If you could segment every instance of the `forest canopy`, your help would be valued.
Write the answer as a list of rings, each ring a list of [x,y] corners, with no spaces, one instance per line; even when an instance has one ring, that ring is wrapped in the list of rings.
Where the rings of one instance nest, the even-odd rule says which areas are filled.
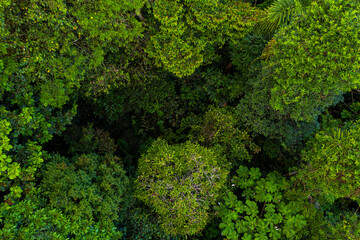
[[[360,2],[356,0],[79,0],[44,0],[38,1],[0,0],[0,239],[156,239],[160,240],[201,239],[263,240],[292,239],[360,239],[360,81]]]

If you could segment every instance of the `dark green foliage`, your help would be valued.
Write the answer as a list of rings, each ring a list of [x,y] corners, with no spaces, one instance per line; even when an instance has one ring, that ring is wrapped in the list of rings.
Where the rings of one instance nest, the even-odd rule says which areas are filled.
[[[325,222],[321,231],[322,232],[322,237],[329,239],[339,239],[354,240],[359,238],[360,234],[360,218],[358,214],[350,213],[344,213],[336,216],[330,215],[327,218],[327,222]]]
[[[257,3],[256,6],[257,7],[261,9],[266,9],[271,6],[271,4],[276,0],[264,0],[264,2],[263,0],[261,4],[260,1],[252,1]]]
[[[354,120],[352,121],[359,120],[360,112],[360,102],[356,102],[354,101],[349,105],[345,103],[344,109],[341,112],[341,118],[345,120],[345,121],[349,121]]]
[[[94,219],[102,223],[116,220],[122,218],[118,214],[123,203],[123,196],[129,184],[128,178],[126,177],[119,158],[108,154],[101,156],[93,154],[84,154],[69,160],[58,155],[54,155],[49,158],[50,162],[43,173],[44,177],[41,185],[44,190],[44,196],[49,198],[49,205],[55,208],[60,209],[70,216],[71,219],[76,220],[83,218]]]
[[[170,75],[159,72],[157,76],[147,83],[136,85],[137,84],[121,87],[108,94],[97,98],[93,106],[97,116],[112,123],[119,122],[123,122],[124,117],[130,120],[128,116],[131,116],[131,121],[133,126],[140,126],[141,130],[141,134],[151,134],[152,137],[156,137],[156,134],[164,134],[163,137],[172,142],[183,141],[186,135],[180,133],[182,119],[194,114],[202,113],[207,111],[209,102],[217,106],[226,105],[228,100],[233,100],[238,94],[234,89],[234,84],[238,85],[238,80],[231,77],[223,75],[220,70],[213,68],[208,68],[205,72],[197,71],[191,76],[180,79],[173,79]]]
[[[240,100],[234,112],[239,124],[248,128],[254,135],[261,134],[268,138],[277,140],[281,143],[287,146],[295,146],[299,144],[302,139],[312,133],[317,127],[317,120],[309,123],[301,122],[296,122],[292,120],[286,115],[280,113],[272,108],[270,104],[271,94],[271,89],[276,84],[269,76],[269,69],[264,66],[264,61],[267,57],[268,53],[271,49],[271,41],[265,46],[266,39],[262,36],[254,35],[247,35],[240,43],[231,45],[233,63],[240,73],[234,76],[238,82],[243,82],[242,88],[236,90],[241,93],[237,94],[243,96]]]
[[[216,106],[225,106],[230,103],[237,101],[237,98],[242,94],[243,83],[239,81],[231,75],[222,73],[219,69],[216,69],[209,67],[206,71],[201,73],[201,77],[197,81],[199,86],[205,94],[206,98],[201,101],[205,100],[207,104],[210,103]],[[194,105],[199,104],[199,101],[194,101]],[[205,107],[204,107],[207,111],[209,106]]]
[[[172,236],[166,233],[160,226],[155,214],[150,214],[140,208],[133,208],[130,212],[127,212],[126,233],[124,237],[127,239],[142,240],[156,239],[157,240],[176,240],[181,239],[181,236]]]
[[[33,82],[36,89],[40,91],[40,101],[44,106],[60,107],[68,101],[71,95],[81,87],[84,94],[94,96],[107,92],[112,88],[123,84],[129,81],[129,73],[132,73],[134,68],[124,69],[122,65],[128,65],[132,62],[134,55],[134,49],[142,50],[139,46],[139,39],[142,35],[144,29],[142,23],[133,16],[146,2],[142,0],[128,2],[122,2],[110,0],[96,1],[54,1],[26,2],[10,1],[2,14],[3,18],[1,31],[3,39],[0,50],[3,54],[1,61],[4,67],[1,79],[2,86],[0,94],[11,85],[12,74],[23,74]],[[117,60],[120,65],[106,59],[114,53],[122,60]],[[137,57],[145,54],[139,53]]]
[[[110,134],[107,132],[101,129],[94,128],[92,124],[90,124],[86,127],[79,128],[79,126],[73,125],[69,129],[66,135],[65,134],[65,139],[69,146],[69,152],[72,154],[76,154],[81,153],[88,154],[95,153],[103,155],[106,154],[114,154],[116,150],[116,145],[114,139],[110,138]]]
[[[353,240],[357,239],[360,235],[360,217],[358,211],[360,206],[356,204],[351,204],[351,200],[347,198],[339,198],[334,202],[330,203],[325,201],[322,199],[317,199],[315,204],[318,209],[317,217],[312,220],[307,226],[307,230],[306,239],[310,239],[314,240],[321,239],[340,239]],[[319,203],[321,200],[321,206]],[[353,207],[349,206],[353,205]]]
[[[258,62],[258,58],[262,55],[263,50],[268,42],[267,39],[260,35],[250,34],[244,37],[240,42],[236,43],[230,43],[232,65],[233,64],[240,71],[244,72],[249,71],[249,67]]]
[[[208,223],[203,231],[199,234],[197,235],[200,237],[194,237],[194,239],[222,239],[221,234],[221,230],[219,227],[221,220],[216,216]]]
[[[117,223],[120,228],[124,230],[124,239],[144,240],[148,239],[165,240],[177,240],[182,239],[182,235],[171,235],[165,232],[160,225],[160,223],[158,220],[158,215],[152,211],[134,196],[135,192],[136,184],[131,184],[126,195],[124,197],[125,211],[121,213],[124,215],[122,221]]]
[[[178,108],[179,101],[176,95],[176,80],[169,78],[168,74],[160,72],[154,74],[151,79],[140,84],[133,84],[122,86],[106,95],[97,98],[94,104],[95,106],[95,111],[96,115],[113,123],[117,121],[124,115],[144,115],[144,118],[149,117],[147,125],[152,125],[161,120],[169,122],[170,126],[175,121],[174,116],[176,111],[179,111]],[[155,126],[143,126],[150,128]]]
[[[191,125],[192,132],[191,139],[198,142],[203,145],[219,151],[227,157],[227,158],[233,165],[238,166],[239,162],[246,160],[250,161],[251,157],[251,153],[256,153],[260,151],[260,147],[253,143],[252,139],[247,132],[236,127],[236,123],[237,121],[234,115],[229,108],[216,108],[212,107],[202,118],[199,122],[192,122]],[[225,166],[229,165],[228,160],[224,164]]]
[[[271,94],[269,90],[274,84],[268,79],[262,79],[258,76],[256,79],[252,79],[249,83],[249,88],[245,95],[240,101],[235,112],[237,118],[239,122],[250,129],[254,133],[263,135],[271,139],[277,139],[286,146],[296,146],[303,138],[308,136],[318,128],[318,124],[316,120],[312,122],[297,122],[273,109],[270,105]]]
[[[159,220],[164,231],[173,235],[179,234],[186,235],[192,235],[202,230],[205,226],[209,218],[209,210],[219,196],[219,192],[222,188],[226,179],[228,172],[219,167],[222,156],[220,156],[211,150],[189,142],[179,145],[170,146],[163,140],[156,140],[144,155],[139,161],[138,177],[136,183],[137,186],[136,197],[143,201],[148,205],[152,207],[159,216]]]
[[[95,106],[92,109],[96,115],[110,123],[113,123],[119,120],[119,119],[123,113],[125,108],[125,104],[127,97],[125,94],[128,91],[121,91],[119,92],[115,90],[113,90],[106,94],[97,97],[93,105]]]

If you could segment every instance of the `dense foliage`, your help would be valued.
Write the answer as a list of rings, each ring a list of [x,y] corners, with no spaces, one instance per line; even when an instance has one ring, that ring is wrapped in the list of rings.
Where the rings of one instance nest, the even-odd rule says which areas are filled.
[[[302,158],[306,164],[297,177],[303,180],[305,184],[310,190],[321,194],[332,195],[337,198],[342,197],[347,197],[357,199],[360,193],[359,179],[360,163],[358,157],[360,153],[359,142],[360,127],[358,122],[355,122],[341,128],[337,127],[323,130],[316,134],[315,138],[309,142],[309,148],[304,151]]]
[[[170,146],[163,140],[157,140],[152,145],[147,152],[139,161],[138,177],[136,182],[137,186],[137,197],[153,207],[160,218],[160,222],[165,231],[171,234],[191,235],[203,229],[209,218],[208,210],[219,196],[220,191],[224,184],[227,176],[227,171],[221,168],[222,157],[210,150],[188,142],[182,145],[176,145]]]
[[[358,87],[360,56],[357,50],[360,46],[359,40],[360,36],[358,19],[360,15],[358,4],[351,0],[335,1],[328,0],[319,3],[315,1],[307,12],[294,18],[291,24],[279,30],[272,44],[272,55],[269,61],[269,67],[274,69],[271,77],[277,82],[271,90],[271,104],[273,108],[284,114],[289,114],[291,118],[298,120],[304,120],[308,121],[314,119],[321,111],[337,102],[338,96]]]
[[[229,192],[228,196],[224,197],[225,203],[222,203],[219,208],[219,213],[223,221],[219,227],[223,229],[222,234],[231,239],[295,239],[301,236],[301,230],[306,226],[305,213],[307,207],[306,202],[301,198],[294,200],[284,195],[289,187],[289,183],[276,172],[269,173],[265,178],[261,178],[261,174],[259,168],[249,168],[241,166],[237,171],[237,175],[232,182],[241,189],[240,197],[244,200],[239,201],[233,192]]]
[[[44,0],[36,1],[0,0],[0,239],[157,239],[162,240],[199,239],[314,239],[360,239],[360,85],[360,2],[355,0],[107,0]]]

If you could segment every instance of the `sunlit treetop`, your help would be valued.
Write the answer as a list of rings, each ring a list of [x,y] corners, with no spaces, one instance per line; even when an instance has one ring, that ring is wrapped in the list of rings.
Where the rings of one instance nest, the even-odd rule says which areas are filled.
[[[209,1],[201,1],[187,0],[183,1],[175,0],[155,0],[152,6],[154,19],[160,24],[156,28],[156,32],[151,38],[147,51],[150,56],[155,59],[156,63],[177,76],[181,77],[191,75],[201,64],[210,62],[214,54],[214,50],[216,46],[221,46],[227,41],[231,41],[235,42],[239,40],[252,29],[256,20],[260,14],[260,11],[250,6],[250,4],[232,0],[222,1],[213,0]]]
[[[342,94],[359,87],[360,81],[360,51],[360,36],[359,27],[360,7],[355,1],[347,0],[323,0],[321,1],[314,1],[308,11],[294,18],[291,24],[280,29],[271,44],[272,48],[272,55],[266,67],[270,67],[274,69],[271,77],[276,81],[275,85],[271,90],[271,104],[273,108],[296,120],[312,121],[326,108],[337,102]]]

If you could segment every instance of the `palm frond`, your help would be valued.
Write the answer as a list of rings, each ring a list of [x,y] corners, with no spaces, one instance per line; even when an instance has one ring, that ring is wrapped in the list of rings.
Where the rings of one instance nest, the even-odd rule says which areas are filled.
[[[337,128],[332,130],[332,137],[337,140],[339,141],[343,140],[343,139],[348,137],[350,134],[349,130],[345,129]]]
[[[267,9],[267,13],[265,17],[256,24],[254,30],[258,32],[264,33],[270,35],[276,31],[280,26],[285,25],[290,23],[293,16],[302,13],[305,9],[305,8],[311,4],[312,0],[277,0]]]

